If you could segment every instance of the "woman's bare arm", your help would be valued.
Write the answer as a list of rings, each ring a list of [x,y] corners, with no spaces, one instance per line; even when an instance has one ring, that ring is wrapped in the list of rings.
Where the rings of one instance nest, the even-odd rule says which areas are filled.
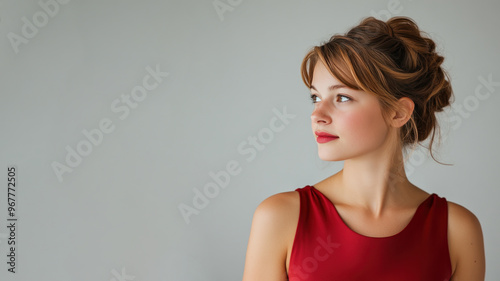
[[[294,237],[298,218],[300,200],[297,192],[286,192],[274,195],[263,201],[257,208],[254,214],[247,250],[245,265],[243,276],[243,281],[287,281],[286,262],[289,246]]]
[[[455,269],[452,276],[451,281],[485,281],[485,257],[483,237],[481,226],[479,221],[475,215],[464,207],[452,202],[448,202],[448,210],[449,214],[448,225],[448,234],[451,260]]]

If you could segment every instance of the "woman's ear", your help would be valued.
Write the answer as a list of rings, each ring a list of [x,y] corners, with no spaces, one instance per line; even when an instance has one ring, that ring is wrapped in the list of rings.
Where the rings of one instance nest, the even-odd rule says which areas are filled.
[[[390,119],[391,123],[392,126],[397,128],[401,127],[407,123],[407,122],[411,117],[413,113],[414,107],[414,103],[410,98],[406,97],[403,97],[398,100],[398,104],[399,104],[398,108],[396,111],[392,112],[391,121]]]

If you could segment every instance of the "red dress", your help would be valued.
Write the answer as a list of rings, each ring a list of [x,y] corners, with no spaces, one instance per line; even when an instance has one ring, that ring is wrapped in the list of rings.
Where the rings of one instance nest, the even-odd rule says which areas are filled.
[[[420,204],[408,225],[400,233],[387,237],[370,237],[359,234],[350,229],[342,220],[332,202],[319,191],[310,185],[296,189],[300,195],[300,213],[290,260],[288,276],[288,281],[421,281],[443,281],[451,279],[451,264],[449,253],[447,235],[447,219],[448,213],[446,200],[433,193]]]

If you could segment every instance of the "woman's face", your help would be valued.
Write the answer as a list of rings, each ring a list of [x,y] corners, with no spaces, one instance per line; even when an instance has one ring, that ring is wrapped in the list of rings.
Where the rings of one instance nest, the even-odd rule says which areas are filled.
[[[314,107],[311,117],[313,134],[318,144],[318,154],[321,159],[327,161],[340,161],[367,155],[379,156],[383,153],[389,137],[389,127],[385,123],[377,97],[366,92],[349,88],[332,76],[322,62],[318,61],[314,69],[311,91]],[[326,132],[339,138],[318,138],[316,132]]]

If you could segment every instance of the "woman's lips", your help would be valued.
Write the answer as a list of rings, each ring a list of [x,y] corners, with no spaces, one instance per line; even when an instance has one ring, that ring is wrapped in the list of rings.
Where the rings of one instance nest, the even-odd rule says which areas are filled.
[[[317,136],[317,142],[320,143],[326,143],[339,138],[338,136],[323,132],[320,132],[316,131],[315,133]]]

